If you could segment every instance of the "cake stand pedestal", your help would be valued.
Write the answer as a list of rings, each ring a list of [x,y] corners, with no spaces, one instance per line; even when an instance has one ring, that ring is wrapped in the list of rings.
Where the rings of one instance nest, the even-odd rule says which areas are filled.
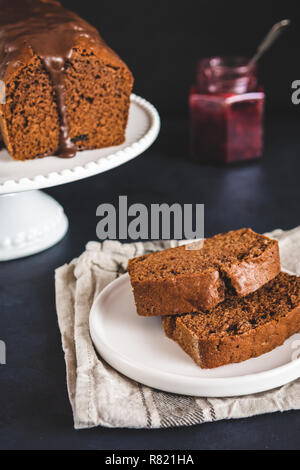
[[[13,161],[6,150],[0,151],[0,261],[10,260],[34,254],[49,248],[62,239],[68,230],[68,220],[61,205],[48,195],[39,190],[41,189],[71,182],[104,172],[123,164],[144,152],[154,141],[158,135],[160,128],[160,119],[157,111],[150,103],[139,97],[132,95],[125,143],[120,146],[112,147],[105,149],[78,152],[74,159],[63,159],[55,157],[47,157],[24,162],[18,161]]]
[[[37,253],[52,246],[62,239],[66,233],[68,228],[68,221],[61,205],[51,197],[39,190],[35,190],[22,193],[13,193],[0,196],[0,216],[1,224],[0,247],[0,259],[1,261],[14,259]]]

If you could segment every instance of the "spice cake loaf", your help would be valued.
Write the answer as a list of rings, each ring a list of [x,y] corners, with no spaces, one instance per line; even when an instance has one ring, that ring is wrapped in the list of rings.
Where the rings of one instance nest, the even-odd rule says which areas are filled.
[[[277,277],[255,292],[242,298],[232,295],[219,305],[209,314],[203,313],[163,317],[163,324],[166,335],[178,343],[185,352],[202,368],[215,368],[226,364],[239,362],[259,356],[270,351],[284,343],[287,338],[300,331],[300,278],[281,272]]]
[[[124,143],[133,78],[125,63],[104,42],[96,29],[74,13],[63,8],[58,1],[50,0],[0,0],[0,78],[6,85],[6,103],[0,105],[0,123],[3,140],[13,159],[25,160],[48,155],[57,155],[63,157],[73,157],[77,150],[100,148]]]
[[[212,310],[215,306],[224,300],[228,292],[232,290],[239,296],[244,296],[255,291],[280,273],[280,263],[278,242],[267,237],[256,233],[249,229],[241,229],[205,239],[201,245],[195,244],[173,248],[153,253],[129,260],[128,269],[138,314],[144,316],[173,315]]]

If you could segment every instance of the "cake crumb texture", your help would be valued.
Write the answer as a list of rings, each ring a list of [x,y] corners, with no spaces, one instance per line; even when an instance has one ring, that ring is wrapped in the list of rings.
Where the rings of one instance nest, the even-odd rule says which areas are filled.
[[[226,364],[235,363],[259,356],[272,350],[278,346],[282,345],[287,338],[300,331],[300,278],[286,273],[280,273],[277,277],[255,292],[245,297],[240,298],[233,294],[228,297],[224,302],[213,309],[209,314],[200,311],[195,314],[188,314],[180,316],[169,316],[163,318],[163,326],[167,336],[177,342],[186,353],[202,368],[215,368]]]
[[[280,273],[280,263],[278,242],[267,237],[256,233],[250,229],[246,228],[205,239],[201,249],[192,249],[194,245],[176,247],[129,260],[128,270],[135,299],[138,314],[147,316],[181,314],[197,312],[199,310],[210,311],[218,304],[225,300],[227,293],[233,292],[239,296],[244,296],[258,289]]]

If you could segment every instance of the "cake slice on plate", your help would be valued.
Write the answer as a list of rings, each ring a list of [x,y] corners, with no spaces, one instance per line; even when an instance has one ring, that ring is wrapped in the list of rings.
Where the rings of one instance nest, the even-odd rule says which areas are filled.
[[[169,316],[163,318],[163,326],[167,336],[177,342],[186,353],[202,368],[215,368],[227,364],[241,362],[264,354],[283,344],[287,338],[300,331],[300,277],[281,272],[277,277],[255,292],[243,298],[232,295],[214,309],[209,314],[201,312],[179,316]]]
[[[256,233],[250,229],[240,229],[206,239],[200,243],[199,242],[154,253],[129,260],[128,269],[138,314],[143,316],[172,315],[190,313],[201,311],[211,311],[215,306],[224,301],[228,294],[233,293],[241,297],[255,291],[278,275],[280,271],[280,262],[278,242],[267,237]]]

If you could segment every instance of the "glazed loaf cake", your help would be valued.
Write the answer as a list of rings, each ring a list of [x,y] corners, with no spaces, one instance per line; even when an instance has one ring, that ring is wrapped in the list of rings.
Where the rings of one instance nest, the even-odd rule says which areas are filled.
[[[272,350],[283,343],[287,338],[300,331],[300,278],[281,272],[277,277],[257,291],[242,298],[232,295],[219,305],[209,314],[201,312],[197,314],[163,317],[163,325],[167,336],[177,342],[186,353],[202,368],[215,368],[226,364],[239,362],[259,356]]]
[[[0,122],[2,138],[13,159],[25,160],[48,155],[57,155],[63,157],[73,157],[77,150],[100,148],[124,143],[133,78],[127,66],[105,43],[94,28],[74,13],[63,8],[58,1],[51,0],[0,0],[0,78],[6,85],[6,103],[0,105]]]
[[[171,315],[190,313],[201,311],[210,311],[218,304],[224,300],[228,292],[232,290],[239,296],[244,296],[255,291],[280,273],[280,263],[278,243],[249,229],[241,229],[207,239],[199,246],[198,244],[173,248],[129,260],[128,269],[138,314],[144,316]]]

